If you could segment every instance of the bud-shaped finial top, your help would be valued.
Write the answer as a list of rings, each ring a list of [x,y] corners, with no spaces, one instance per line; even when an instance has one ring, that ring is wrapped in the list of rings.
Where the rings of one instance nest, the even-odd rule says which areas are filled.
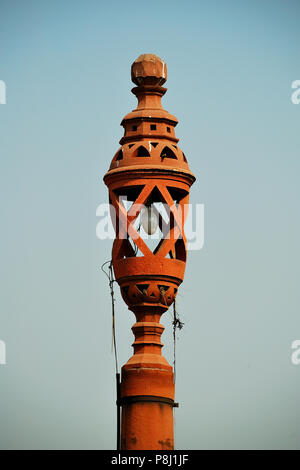
[[[161,58],[154,54],[141,54],[133,63],[131,69],[131,78],[134,83],[139,86],[148,85],[161,86],[166,82],[167,78],[167,65]]]

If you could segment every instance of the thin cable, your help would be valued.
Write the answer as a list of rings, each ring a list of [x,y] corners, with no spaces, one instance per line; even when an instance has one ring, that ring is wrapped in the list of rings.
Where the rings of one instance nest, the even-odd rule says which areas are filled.
[[[117,398],[116,402],[117,408],[117,447],[116,445],[117,450],[121,450],[121,407],[120,384],[120,375],[118,371],[117,348],[116,344],[115,311],[115,301],[113,284],[115,281],[113,273],[113,269],[112,260],[102,263],[101,269],[107,277],[109,281],[109,286],[111,295],[112,313],[112,346],[114,350],[115,356],[116,380],[116,392]],[[109,272],[107,273],[104,268],[104,266],[109,263]]]
[[[117,351],[116,338],[115,317],[115,300],[113,284],[114,284],[115,280],[113,275],[113,271],[112,260],[109,260],[102,264],[101,269],[105,274],[107,277],[109,281],[109,285],[111,297],[112,313],[112,346],[114,351],[115,359],[115,363],[116,373],[118,373],[118,366]],[[104,268],[104,266],[109,263],[109,272],[107,273]]]
[[[174,384],[176,380],[176,331],[177,327],[180,331],[183,328],[184,324],[180,319],[176,308],[176,298],[174,298],[173,307],[173,320],[172,325],[173,323],[173,360],[174,380]]]
[[[174,385],[176,381],[176,307],[175,303],[176,301],[174,298],[173,309],[173,323],[172,321],[173,327],[173,361],[174,379]]]

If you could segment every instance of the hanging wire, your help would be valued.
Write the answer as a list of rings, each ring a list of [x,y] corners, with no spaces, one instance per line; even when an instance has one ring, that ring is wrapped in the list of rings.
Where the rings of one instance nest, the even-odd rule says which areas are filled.
[[[115,280],[113,275],[113,271],[112,260],[109,260],[102,264],[101,269],[107,277],[109,281],[109,285],[111,297],[112,313],[112,348],[114,352],[115,358],[115,363],[116,373],[118,373],[118,366],[117,351],[116,338],[115,317],[115,307],[114,284]],[[104,266],[108,264],[109,263],[108,271],[109,272],[105,271]]]
[[[174,298],[173,307],[173,319],[172,323],[173,327],[173,362],[174,378],[174,382],[175,384],[176,376],[176,331],[177,327],[180,331],[183,328],[184,324],[180,319],[177,311],[176,304],[176,298]]]
[[[114,279],[113,270],[112,259],[102,264],[101,269],[107,277],[109,281],[109,286],[111,295],[112,315],[112,347],[114,351],[115,357],[116,379],[116,392],[117,398],[116,402],[117,408],[117,450],[121,450],[121,406],[120,383],[120,374],[118,371],[117,346],[116,345],[115,310],[115,303],[114,290],[113,285],[116,280]],[[103,267],[109,263],[108,272]]]
[[[185,323],[180,320],[177,310],[176,305],[176,298],[174,298],[173,305],[173,319],[172,323],[173,327],[173,352],[174,356],[173,360],[174,382],[175,385],[176,377],[176,331],[177,327],[180,331],[183,327]],[[176,449],[176,430],[177,432],[176,425],[176,408],[174,405],[173,409],[174,429],[174,445]]]

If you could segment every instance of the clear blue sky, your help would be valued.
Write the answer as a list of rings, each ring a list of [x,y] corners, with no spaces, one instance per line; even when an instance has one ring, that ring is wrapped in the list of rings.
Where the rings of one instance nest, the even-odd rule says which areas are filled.
[[[300,106],[291,104],[291,83],[300,77],[299,46],[300,1],[150,1],[29,1],[2,0],[0,4],[0,77],[7,85],[7,105],[0,105],[0,165],[1,250],[0,279],[1,290],[0,337],[7,346],[7,364],[0,367],[0,448],[36,448],[112,449],[115,445],[115,411],[114,360],[111,351],[110,294],[100,265],[110,257],[111,242],[96,239],[96,207],[108,198],[102,179],[122,137],[121,118],[135,107],[136,99],[131,93],[130,65],[140,53],[156,53],[168,64],[168,91],[163,100],[164,107],[180,120],[176,132],[197,180],[192,189],[192,203],[205,203],[205,244],[202,250],[189,253],[185,281],[178,294],[178,308],[186,327],[178,334],[176,399],[181,405],[176,411],[176,447],[180,449],[251,448],[300,448],[300,411],[299,402],[300,366],[291,365],[291,342],[300,337],[299,292],[299,140]],[[120,364],[124,364],[131,354],[133,317],[117,293],[117,330]],[[166,313],[163,319],[166,330],[163,337],[166,358],[172,362],[171,314]]]

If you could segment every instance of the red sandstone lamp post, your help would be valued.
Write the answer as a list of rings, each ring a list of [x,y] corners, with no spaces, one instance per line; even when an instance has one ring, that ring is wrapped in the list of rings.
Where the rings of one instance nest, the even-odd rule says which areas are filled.
[[[131,73],[132,80],[137,86],[132,89],[138,100],[138,107],[124,117],[121,123],[125,131],[120,142],[121,146],[113,158],[110,168],[103,179],[109,190],[109,199],[115,210],[114,223],[116,234],[112,250],[112,260],[115,277],[120,287],[123,299],[137,319],[132,328],[135,338],[133,345],[134,354],[122,368],[121,387],[122,421],[121,434],[121,449],[149,450],[173,449],[173,412],[175,391],[173,369],[161,353],[161,335],[164,329],[159,319],[174,301],[179,286],[183,280],[186,261],[186,239],[183,228],[190,187],[195,180],[182,150],[178,147],[174,129],[178,120],[161,107],[161,98],[167,90],[162,87],[167,78],[166,63],[154,54],[143,54],[132,64]],[[155,247],[149,246],[153,231],[160,234]],[[151,238],[142,237],[148,232]],[[166,211],[163,216],[161,207]]]

